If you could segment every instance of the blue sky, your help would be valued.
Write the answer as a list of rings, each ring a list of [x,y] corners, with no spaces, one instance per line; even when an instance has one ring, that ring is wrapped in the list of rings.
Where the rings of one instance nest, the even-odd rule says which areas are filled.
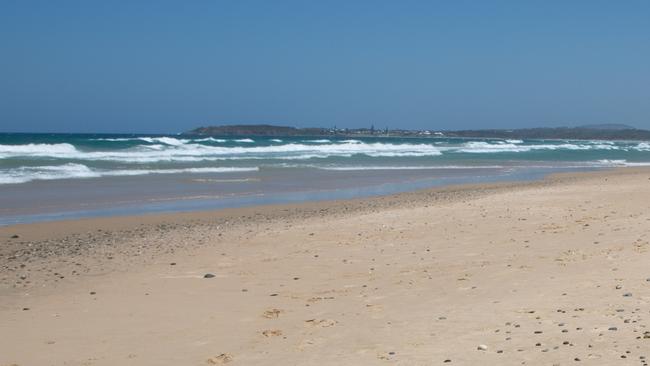
[[[299,126],[379,127],[449,129],[472,128],[503,128],[611,123],[624,123],[650,129],[650,1],[223,1],[39,1],[5,0],[0,2],[0,130],[34,132],[181,132],[200,125],[240,123],[270,123]]]

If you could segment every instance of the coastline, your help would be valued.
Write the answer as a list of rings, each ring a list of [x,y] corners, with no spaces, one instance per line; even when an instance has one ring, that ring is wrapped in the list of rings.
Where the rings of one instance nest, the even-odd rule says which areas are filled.
[[[565,363],[591,359],[601,363],[625,359],[636,362],[645,355],[649,300],[647,293],[648,238],[643,226],[648,220],[646,193],[650,168],[621,168],[595,172],[554,174],[540,181],[451,186],[370,198],[251,207],[213,211],[86,219],[14,225],[0,228],[0,328],[6,329],[0,340],[10,350],[0,355],[0,364],[140,365],[211,364],[275,364],[282,362],[301,364],[439,364],[446,363],[528,364]],[[208,272],[216,277],[202,278]]]
[[[241,207],[231,207],[216,209],[158,213],[156,212],[131,215],[97,216],[57,220],[41,221],[0,226],[0,239],[3,247],[16,242],[40,241],[46,239],[60,239],[67,236],[83,234],[97,230],[122,232],[149,227],[174,224],[181,225],[200,225],[227,222],[231,224],[245,218],[249,220],[253,217],[263,220],[301,217],[306,218],[328,214],[355,213],[386,208],[398,208],[407,206],[422,200],[422,205],[477,197],[506,190],[538,187],[590,178],[622,174],[643,174],[650,169],[643,167],[622,167],[579,172],[551,173],[539,179],[520,181],[501,181],[486,183],[476,183],[454,184],[381,195],[374,195],[355,198],[311,201],[304,201],[295,203],[265,204]],[[10,241],[12,235],[18,235],[20,240]]]
[[[195,230],[234,232],[263,224],[272,225],[287,222],[316,220],[324,218],[353,219],[360,215],[395,209],[426,208],[437,205],[462,202],[504,192],[541,188],[584,180],[605,179],[610,176],[646,174],[650,168],[635,168],[630,167],[586,172],[551,173],[541,179],[529,181],[502,181],[494,183],[464,184],[435,187],[386,195],[327,201],[309,201],[286,204],[276,204],[198,211],[161,213],[69,219],[0,226],[0,275],[5,274],[8,268],[17,261],[36,263],[35,267],[52,272],[68,257],[94,257],[93,268],[85,268],[87,273],[112,271],[115,262],[133,261],[134,265],[145,264],[151,261],[134,259],[153,254],[158,258],[176,250],[195,250],[203,246],[205,241],[201,239],[162,249],[159,243],[146,243],[135,248],[120,243],[178,233],[188,234]],[[0,296],[5,292],[34,288],[33,283],[19,280],[17,285],[12,283],[12,277],[0,276]],[[52,283],[51,279],[43,278],[44,283]],[[54,277],[54,283],[64,280]]]

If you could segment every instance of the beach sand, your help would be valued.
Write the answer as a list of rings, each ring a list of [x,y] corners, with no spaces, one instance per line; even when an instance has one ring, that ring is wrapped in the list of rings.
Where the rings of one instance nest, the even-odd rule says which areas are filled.
[[[451,187],[368,199],[177,214],[91,219],[0,227],[0,365],[354,365],[593,365],[646,364],[650,349],[650,169],[621,169],[612,171],[554,176],[540,182]]]

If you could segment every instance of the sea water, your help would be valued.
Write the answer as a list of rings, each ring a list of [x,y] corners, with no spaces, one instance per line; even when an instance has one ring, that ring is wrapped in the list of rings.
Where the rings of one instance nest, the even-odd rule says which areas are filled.
[[[208,209],[249,205],[369,196],[449,184],[534,179],[553,172],[604,168],[609,167],[650,165],[650,143],[635,141],[533,140],[379,137],[239,137],[161,135],[49,134],[0,134],[0,225],[32,221],[104,215]]]

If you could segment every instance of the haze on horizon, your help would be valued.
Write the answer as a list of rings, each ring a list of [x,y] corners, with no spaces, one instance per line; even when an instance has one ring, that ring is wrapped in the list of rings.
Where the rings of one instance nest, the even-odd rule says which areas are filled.
[[[119,2],[79,1],[8,1],[0,2],[0,78],[0,132],[121,132],[172,133],[185,131],[201,125],[267,123],[305,127],[365,127],[371,124],[381,128],[450,129],[515,128],[612,123],[622,123],[650,130],[650,2],[560,1],[532,2],[510,1],[477,2],[407,1],[312,2],[218,1],[181,2],[161,1]]]

